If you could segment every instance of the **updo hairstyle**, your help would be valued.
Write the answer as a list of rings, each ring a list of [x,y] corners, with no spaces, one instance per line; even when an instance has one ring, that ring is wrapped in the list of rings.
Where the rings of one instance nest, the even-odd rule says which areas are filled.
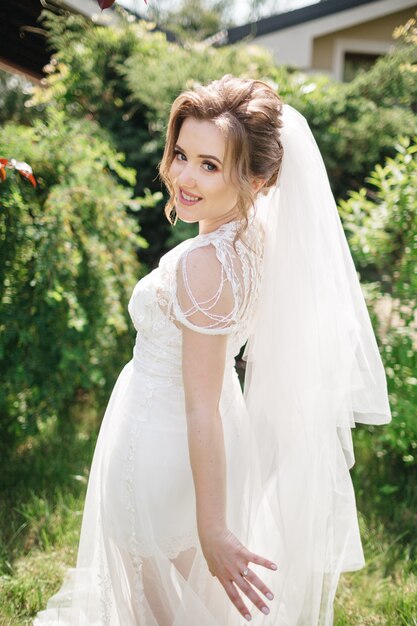
[[[226,138],[225,166],[229,170],[231,178],[238,188],[238,199],[237,206],[242,223],[247,227],[249,210],[253,205],[257,194],[252,187],[252,179],[262,179],[266,181],[261,190],[265,193],[276,183],[281,164],[283,153],[279,130],[282,126],[282,102],[271,86],[260,80],[236,78],[227,74],[223,78],[211,82],[205,86],[199,85],[180,94],[172,104],[168,125],[164,152],[160,167],[160,176],[171,194],[164,211],[170,223],[176,223],[175,200],[175,192],[169,176],[169,170],[175,156],[174,151],[183,122],[186,118],[191,117],[197,120],[213,122]]]

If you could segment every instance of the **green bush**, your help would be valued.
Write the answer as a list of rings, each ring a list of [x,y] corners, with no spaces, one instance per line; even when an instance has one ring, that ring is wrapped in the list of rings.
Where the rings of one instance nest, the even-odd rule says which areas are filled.
[[[374,277],[374,281],[367,285],[368,301],[373,312],[388,382],[393,420],[389,427],[374,430],[373,436],[377,454],[382,461],[393,482],[400,488],[399,482],[401,474],[406,477],[417,468],[417,424],[416,417],[417,395],[417,242],[417,144],[403,137],[395,147],[396,153],[395,158],[388,158],[383,166],[377,166],[367,180],[369,187],[350,194],[350,198],[340,204],[341,217],[349,237],[350,246],[358,269]],[[390,495],[390,485],[385,485],[385,491]]]
[[[345,198],[350,190],[360,188],[364,183],[366,177],[373,168],[387,157],[395,155],[393,147],[398,137],[404,134],[411,136],[417,133],[417,116],[412,109],[401,105],[400,98],[395,106],[380,100],[377,94],[363,95],[357,85],[356,81],[372,80],[372,69],[350,83],[339,83],[329,78],[321,76],[314,77],[297,73],[292,78],[293,85],[287,97],[287,101],[303,113],[308,121],[322,153],[334,192],[337,198]],[[399,57],[384,59],[380,62],[389,65],[388,80],[400,67]]]
[[[323,75],[309,75],[296,71],[289,74],[289,80],[278,80],[278,89],[287,101],[298,109],[306,116],[321,149],[336,197],[345,197],[350,189],[358,189],[364,184],[365,178],[373,168],[387,157],[395,154],[394,145],[400,135],[412,136],[417,133],[417,84],[416,78],[417,58],[417,37],[416,20],[412,19],[393,33],[398,42],[392,50],[382,57],[367,71],[362,71],[351,83],[341,83]]]
[[[125,360],[131,348],[132,330],[127,318],[127,298],[140,272],[135,256],[137,246],[145,243],[135,232],[134,222],[125,214],[131,199],[131,192],[119,184],[118,179],[134,184],[134,173],[122,165],[122,157],[114,151],[96,124],[83,120],[68,120],[62,112],[50,113],[46,122],[37,121],[33,128],[6,123],[0,135],[0,154],[7,158],[14,157],[32,165],[39,186],[35,189],[9,169],[7,179],[0,186],[0,368],[3,377],[0,392],[0,438],[3,452],[9,450],[51,418],[66,420],[66,411],[77,395],[87,390],[99,398],[114,378],[116,368]]]
[[[30,125],[31,121],[36,114],[36,107],[30,108],[26,106],[28,101],[32,86],[29,82],[18,75],[8,73],[0,69],[0,124],[13,121],[19,123]]]
[[[385,108],[400,107],[416,112],[417,100],[417,83],[416,79],[417,61],[417,22],[414,17],[404,25],[397,27],[394,32],[394,37],[397,41],[397,45],[386,55],[380,58],[369,71],[360,73],[350,85],[352,93],[369,99]],[[408,134],[410,129],[405,129]]]

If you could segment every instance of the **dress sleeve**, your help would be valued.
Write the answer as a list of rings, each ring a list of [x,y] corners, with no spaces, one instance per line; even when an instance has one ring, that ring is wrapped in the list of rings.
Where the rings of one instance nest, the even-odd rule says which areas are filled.
[[[219,259],[214,245],[208,244],[185,252],[179,259],[176,267],[175,282],[173,289],[172,310],[174,319],[181,324],[197,332],[208,334],[226,334],[232,332],[236,326],[237,302],[234,286],[230,274],[230,268],[226,268],[226,264]]]

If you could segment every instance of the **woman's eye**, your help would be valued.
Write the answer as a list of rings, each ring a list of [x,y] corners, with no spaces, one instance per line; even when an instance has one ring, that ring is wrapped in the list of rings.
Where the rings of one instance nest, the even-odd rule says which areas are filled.
[[[204,161],[203,166],[207,171],[216,171],[217,169],[216,165],[210,162],[205,162]]]
[[[176,159],[180,161],[186,160],[186,159],[185,155],[177,150],[175,150],[174,153]]]

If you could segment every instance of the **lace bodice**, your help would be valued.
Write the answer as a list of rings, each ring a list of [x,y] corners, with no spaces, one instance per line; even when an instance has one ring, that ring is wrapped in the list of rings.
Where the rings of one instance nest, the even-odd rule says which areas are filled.
[[[134,289],[129,305],[129,312],[138,334],[134,352],[134,361],[151,375],[181,377],[181,325],[200,333],[229,335],[227,354],[230,360],[236,355],[247,339],[253,323],[258,295],[263,252],[264,235],[262,226],[256,218],[252,217],[242,239],[234,241],[238,225],[237,221],[227,222],[211,233],[199,235],[181,243],[162,257],[159,266],[139,281]]]

